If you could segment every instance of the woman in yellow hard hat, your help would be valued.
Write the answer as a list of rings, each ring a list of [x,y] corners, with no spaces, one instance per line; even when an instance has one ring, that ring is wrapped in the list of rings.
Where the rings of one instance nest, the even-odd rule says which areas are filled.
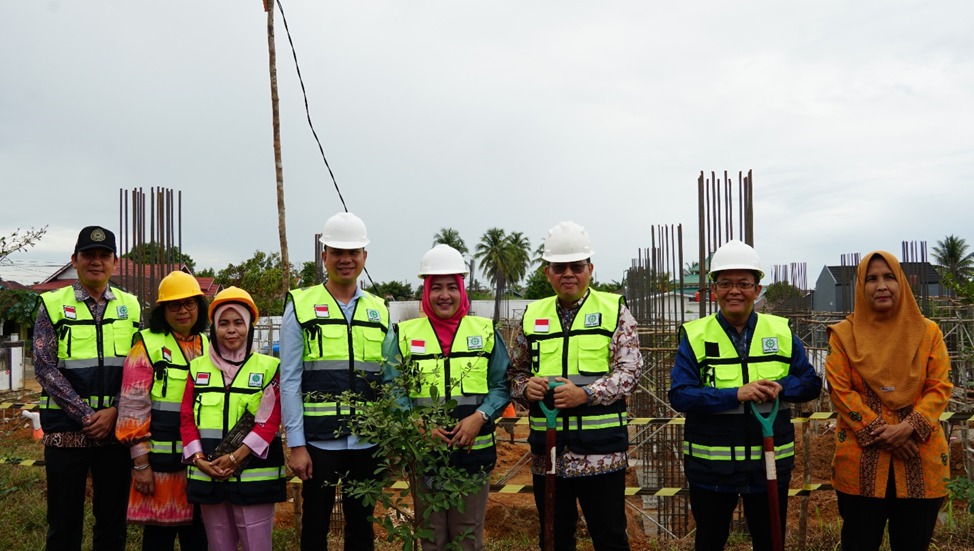
[[[124,365],[116,437],[130,447],[133,464],[132,480],[127,513],[128,522],[144,525],[142,550],[173,550],[177,535],[182,550],[206,550],[207,544],[199,509],[188,502],[186,496],[186,466],[182,461],[182,448],[179,427],[179,410],[191,360],[205,353],[208,347],[207,338],[202,334],[207,328],[206,318],[201,314],[208,305],[197,281],[191,274],[175,271],[163,278],[159,285],[157,302],[149,317],[149,327],[137,333]]]
[[[211,346],[208,352],[192,361],[181,407],[181,429],[184,461],[191,464],[188,470],[187,495],[190,502],[200,504],[210,549],[215,551],[228,550],[270,550],[275,503],[286,500],[284,457],[279,431],[281,420],[279,393],[279,359],[253,352],[254,327],[260,313],[249,292],[231,286],[217,294],[209,308]]]

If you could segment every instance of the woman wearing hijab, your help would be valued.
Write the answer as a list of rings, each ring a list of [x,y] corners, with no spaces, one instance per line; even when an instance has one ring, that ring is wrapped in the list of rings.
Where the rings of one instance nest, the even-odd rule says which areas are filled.
[[[179,412],[191,360],[205,353],[208,346],[204,332],[207,326],[206,318],[200,314],[206,309],[206,301],[196,279],[187,273],[174,270],[159,283],[157,303],[149,316],[149,328],[138,332],[124,364],[116,435],[119,441],[129,446],[133,464],[132,480],[127,513],[128,523],[144,525],[142,550],[172,550],[178,535],[181,550],[204,551],[207,544],[199,509],[188,502],[186,496],[186,466],[182,461]]]
[[[841,538],[844,550],[879,550],[887,522],[891,550],[927,550],[940,507],[947,492],[944,481],[949,477],[948,445],[938,419],[945,410],[952,387],[949,377],[950,362],[939,326],[922,316],[899,262],[888,252],[878,251],[867,254],[857,268],[854,311],[846,320],[829,327],[829,347],[826,368],[832,403],[838,414],[832,484],[836,490],[843,523]]]
[[[200,504],[210,549],[215,551],[236,550],[239,544],[244,551],[270,551],[275,502],[285,501],[284,455],[279,433],[280,417],[278,358],[253,353],[254,325],[260,314],[249,293],[231,286],[217,294],[209,308],[211,331],[209,353],[192,360],[181,409],[181,428],[184,461],[190,463],[186,493],[190,502]]]
[[[452,449],[449,464],[483,480],[480,490],[465,497],[465,507],[432,512],[429,517],[433,538],[421,542],[425,551],[446,549],[449,543],[459,541],[460,548],[466,550],[483,550],[483,528],[489,488],[488,476],[495,464],[494,423],[510,400],[506,377],[509,360],[505,344],[489,319],[468,315],[470,304],[464,289],[464,277],[468,274],[461,253],[446,245],[437,245],[422,257],[419,276],[424,279],[421,309],[426,316],[400,322],[395,333],[395,343],[389,337],[383,347],[388,366],[385,378],[390,381],[399,376],[398,368],[410,370],[422,380],[408,390],[408,406],[431,404],[435,400],[454,400],[458,403],[451,415],[456,422],[451,426],[433,428],[432,433],[435,439]],[[434,477],[426,477],[425,488],[418,492],[417,515],[422,515],[426,505],[423,496],[440,490]],[[401,367],[394,358],[400,356],[402,360]]]

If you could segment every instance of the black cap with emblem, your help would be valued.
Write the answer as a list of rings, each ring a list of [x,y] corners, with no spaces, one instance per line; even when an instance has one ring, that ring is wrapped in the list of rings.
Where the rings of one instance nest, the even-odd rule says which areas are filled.
[[[96,248],[103,248],[108,250],[117,255],[116,241],[114,233],[109,230],[99,226],[89,226],[82,229],[78,237],[75,248],[75,253]]]

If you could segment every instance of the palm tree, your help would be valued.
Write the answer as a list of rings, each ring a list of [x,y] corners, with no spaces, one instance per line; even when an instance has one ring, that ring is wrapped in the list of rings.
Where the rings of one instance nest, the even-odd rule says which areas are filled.
[[[494,227],[487,230],[476,247],[474,258],[478,260],[480,268],[494,286],[495,292],[495,307],[493,320],[495,324],[499,322],[500,316],[500,303],[506,293],[508,284],[516,283],[524,276],[530,263],[530,243],[520,231],[507,235],[503,229]]]
[[[974,253],[968,253],[969,246],[965,239],[948,234],[943,240],[939,240],[933,250],[934,259],[940,267],[942,274],[949,274],[956,284],[969,281],[974,273]]]
[[[466,255],[468,253],[468,249],[456,228],[444,227],[439,230],[439,232],[434,235],[433,245],[444,244],[449,246],[459,251],[462,255]]]

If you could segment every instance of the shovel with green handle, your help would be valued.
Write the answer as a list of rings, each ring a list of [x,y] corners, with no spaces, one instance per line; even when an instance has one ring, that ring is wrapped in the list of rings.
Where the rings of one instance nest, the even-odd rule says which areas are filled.
[[[763,443],[763,452],[765,464],[772,542],[772,550],[777,551],[783,551],[783,543],[780,514],[776,466],[775,459],[773,426],[779,407],[779,400],[775,398],[773,406],[767,417],[762,416],[754,402],[750,402],[751,408],[762,429]]]
[[[549,391],[545,398],[538,403],[546,419],[546,448],[545,471],[545,496],[544,503],[545,507],[544,546],[544,551],[554,551],[555,484],[556,480],[556,445],[558,408],[554,407],[553,389],[563,384],[563,382],[549,381]],[[545,402],[550,397],[552,404],[550,408]]]

